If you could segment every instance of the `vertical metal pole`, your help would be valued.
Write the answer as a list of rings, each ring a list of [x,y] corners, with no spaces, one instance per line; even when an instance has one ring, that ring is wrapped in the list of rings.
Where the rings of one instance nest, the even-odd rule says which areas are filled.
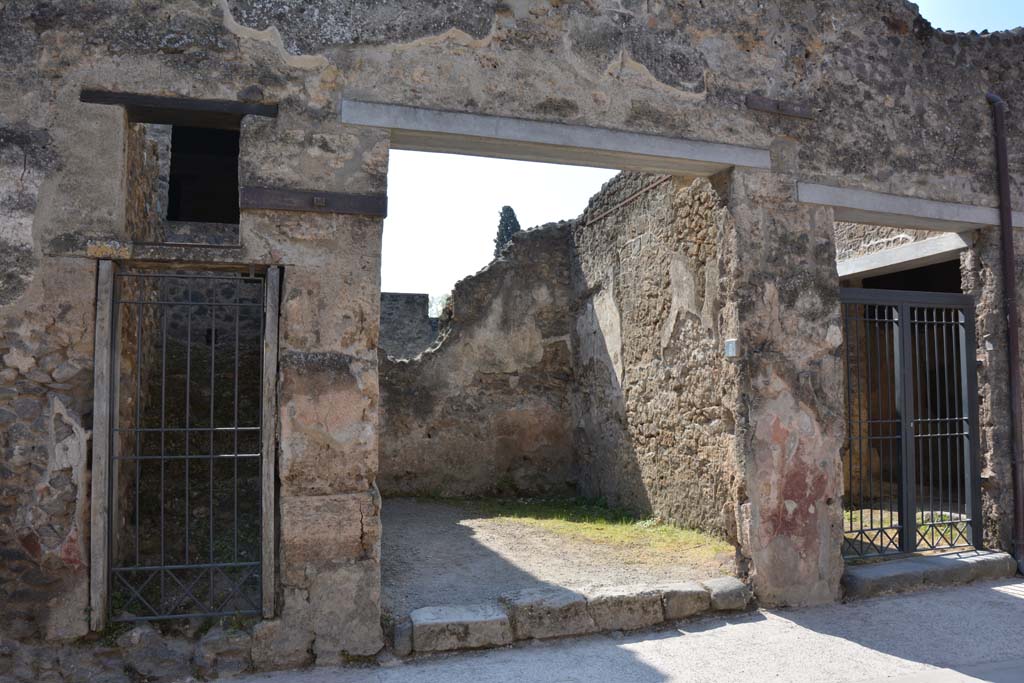
[[[915,474],[916,450],[914,440],[914,415],[915,389],[914,378],[916,362],[913,346],[913,324],[908,303],[903,303],[898,305],[898,317],[897,334],[899,341],[897,348],[896,364],[899,383],[897,388],[900,411],[901,445],[903,454],[901,491],[902,497],[900,512],[900,543],[902,552],[913,552],[917,545]]]
[[[845,358],[847,413],[847,443],[845,465],[846,478],[844,488],[844,495],[846,499],[842,507],[844,540],[843,544],[844,550],[849,544],[844,535],[852,528],[852,515],[848,516],[848,509],[852,501],[852,465],[855,436],[853,430],[853,404],[855,397],[851,379],[851,354],[852,342],[850,332],[850,310],[853,304],[843,302],[841,307],[844,329],[844,341]]]
[[[972,303],[961,315],[964,319],[961,328],[961,359],[964,375],[964,383],[962,397],[965,419],[964,430],[968,435],[964,438],[965,500],[966,511],[970,516],[971,544],[979,549],[983,547],[983,536],[981,528],[982,519],[980,489],[981,484],[980,471],[980,436],[978,432],[979,419],[975,331],[974,327],[975,311]]]
[[[1011,199],[1005,119],[1008,108],[1004,100],[993,93],[989,93],[987,99],[992,106],[996,148],[996,157],[1000,202],[999,210],[1001,245],[1001,258],[1004,304],[1007,326],[1007,339],[1010,406],[1010,435],[1012,454],[1011,467],[1014,489],[1014,555],[1020,566],[1024,567],[1024,449],[1022,445],[1022,406],[1020,366],[1019,327],[1017,296],[1015,248],[1013,238]]]
[[[208,488],[208,561],[210,565],[214,564],[214,498],[213,491],[214,487],[215,415],[215,364],[216,342],[216,322],[215,305],[217,280],[209,280],[208,284],[209,290],[210,336],[209,367],[210,372],[209,389],[209,419]],[[214,594],[214,569],[212,565],[209,569],[209,588],[208,596],[210,612],[216,609]]]
[[[160,601],[160,610],[165,611],[165,568],[166,564],[165,549],[165,481],[166,439],[166,381],[167,359],[167,325],[166,304],[159,304],[161,327],[161,364],[160,455]],[[160,288],[165,290],[165,283],[160,283]],[[160,300],[165,300],[161,293]]]
[[[185,460],[185,549],[183,565],[191,564],[190,545],[190,529],[191,523],[190,500],[190,448],[191,444],[190,393],[191,363],[191,336],[192,304],[191,300],[192,288],[192,279],[186,279],[186,360],[185,383],[185,415],[184,434],[185,446],[184,450]]]

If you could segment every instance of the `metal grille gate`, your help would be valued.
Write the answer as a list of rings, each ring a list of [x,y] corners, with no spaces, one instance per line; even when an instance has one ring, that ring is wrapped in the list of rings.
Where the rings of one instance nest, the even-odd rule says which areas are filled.
[[[844,557],[853,558],[979,545],[978,415],[973,302],[967,295],[863,289],[841,289],[844,322],[848,439],[843,455],[844,481]]]
[[[109,533],[109,610],[113,621],[145,620],[233,614],[259,614],[261,603],[261,484],[262,357],[264,324],[264,278],[233,273],[126,271],[114,275],[114,358]]]

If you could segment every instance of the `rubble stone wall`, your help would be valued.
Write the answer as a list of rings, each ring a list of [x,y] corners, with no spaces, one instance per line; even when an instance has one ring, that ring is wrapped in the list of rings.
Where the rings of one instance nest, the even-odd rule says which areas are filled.
[[[437,345],[412,360],[396,360],[380,353],[381,422],[380,427],[380,489],[385,496],[410,494],[451,496],[564,494],[572,492],[575,481],[570,396],[573,387],[570,345],[572,294],[570,282],[570,230],[567,224],[556,224],[518,233],[510,247],[484,270],[457,283],[450,302],[451,312]]]
[[[978,368],[980,446],[979,461],[981,478],[983,541],[987,547],[1012,551],[1013,515],[1012,447],[1010,441],[1010,398],[1007,380],[1010,360],[1007,350],[1007,327],[1003,291],[1000,238],[998,228],[977,230],[973,247],[960,256],[963,292],[974,297]],[[1024,300],[1024,233],[1016,229],[1014,238],[1017,261],[1018,304]],[[1024,323],[1019,334],[1024,335]]]
[[[626,173],[614,178],[591,202],[574,229],[575,291],[579,298],[572,327],[576,384],[573,396],[574,442],[579,460],[580,492],[641,513],[735,538],[737,494],[743,474],[734,449],[737,367],[723,358],[722,309],[730,297],[728,251],[722,247],[730,229],[728,212],[709,181]]]
[[[842,261],[927,239],[943,235],[943,232],[842,222],[837,221],[834,228],[836,244],[837,260]]]
[[[415,357],[430,346],[437,339],[438,320],[429,316],[429,295],[419,294],[382,292],[379,348],[388,355],[398,359]]]
[[[747,480],[737,533],[762,603],[802,603],[835,599],[838,585],[838,456],[843,434],[831,211],[795,202],[797,179],[991,207],[997,202],[987,90],[1001,93],[1020,111],[1024,29],[981,36],[937,32],[905,0],[790,0],[754,5],[729,2],[512,2],[455,0],[426,7],[362,0],[314,2],[302,13],[285,0],[61,1],[42,3],[13,0],[0,7],[0,92],[19,94],[0,100],[0,341],[2,403],[0,519],[5,633],[60,637],[49,625],[72,623],[88,608],[82,517],[88,504],[81,463],[88,463],[95,258],[285,267],[280,340],[278,614],[255,629],[259,666],[325,663],[371,654],[380,648],[377,465],[380,221],[379,217],[243,210],[238,247],[155,250],[133,245],[127,223],[126,118],[121,107],[81,103],[81,88],[280,104],[277,119],[246,117],[242,124],[240,184],[353,193],[385,192],[389,133],[338,124],[341,96],[455,111],[525,118],[772,149],[772,171],[735,171],[722,195],[736,224],[736,307],[722,333],[740,339],[743,410],[736,414],[738,454]],[[1023,118],[1008,119],[1013,204],[1024,206]],[[784,117],[744,106],[750,93],[808,104],[812,119]]]

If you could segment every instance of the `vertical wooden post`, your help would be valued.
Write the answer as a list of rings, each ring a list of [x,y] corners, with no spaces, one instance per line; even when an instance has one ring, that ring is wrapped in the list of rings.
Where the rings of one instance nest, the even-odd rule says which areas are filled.
[[[100,260],[98,264],[95,329],[91,499],[90,542],[90,624],[93,631],[105,629],[107,618],[108,576],[108,509],[111,430],[111,364],[114,263],[108,260]]]
[[[272,265],[267,271],[265,293],[265,320],[264,325],[262,393],[263,400],[261,426],[262,445],[261,449],[262,527],[262,559],[261,563],[262,589],[262,610],[264,618],[273,618],[275,610],[276,576],[276,507],[275,502],[276,456],[277,393],[278,330],[281,268]]]

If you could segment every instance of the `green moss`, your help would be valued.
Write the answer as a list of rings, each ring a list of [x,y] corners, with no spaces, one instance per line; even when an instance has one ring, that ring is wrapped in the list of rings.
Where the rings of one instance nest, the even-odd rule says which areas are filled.
[[[445,501],[479,514],[494,518],[514,521],[575,540],[610,546],[635,552],[641,555],[668,554],[675,556],[686,554],[707,559],[733,552],[733,547],[722,538],[697,530],[681,528],[652,518],[642,518],[624,510],[608,507],[604,501],[579,498],[519,498],[515,499],[481,499]]]

